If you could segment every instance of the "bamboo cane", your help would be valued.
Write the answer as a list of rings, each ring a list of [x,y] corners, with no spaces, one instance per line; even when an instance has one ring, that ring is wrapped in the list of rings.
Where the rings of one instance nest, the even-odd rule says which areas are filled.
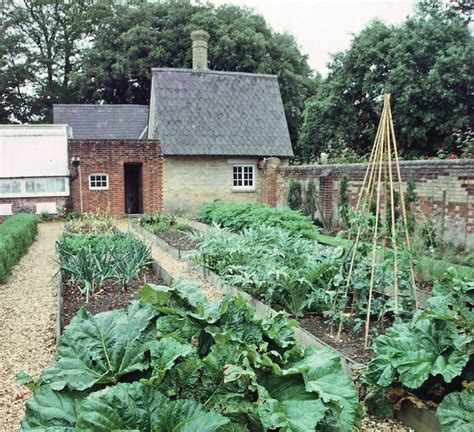
[[[383,141],[382,144],[379,165],[377,188],[376,208],[375,225],[372,243],[372,252],[371,275],[367,308],[367,312],[365,332],[365,349],[368,349],[368,345],[370,321],[371,307],[375,275],[377,248],[377,240],[379,220],[380,202],[380,192],[381,176],[383,161]],[[382,125],[382,137],[385,132],[385,126],[387,115],[387,104],[388,98],[384,97],[384,106],[382,114],[384,121]]]
[[[397,171],[400,194],[402,213],[403,218],[404,222],[405,232],[405,236],[408,250],[411,254],[411,249],[410,238],[408,230],[408,224],[403,187],[398,154],[397,146],[393,124],[391,110],[389,105],[388,111],[390,122],[390,126],[393,143],[394,151],[395,163]],[[416,284],[413,263],[410,258],[410,268],[412,283],[413,298],[415,303],[415,308],[417,309],[419,308],[416,290]]]
[[[340,336],[342,332],[343,325],[342,320],[342,315],[344,311],[347,306],[348,294],[349,287],[351,282],[354,268],[357,251],[357,247],[361,236],[363,228],[361,224],[358,229],[352,253],[348,276],[347,276],[345,289],[343,299],[344,297],[344,306],[340,314],[340,320],[337,333],[336,340],[340,340]],[[381,147],[382,140],[380,138],[381,136],[380,129],[378,129],[376,135],[376,141],[374,142],[374,146],[371,153],[371,158],[369,164],[372,163],[372,167],[373,167],[378,156],[379,150]],[[366,171],[366,175],[364,178],[363,188],[360,191],[364,190],[365,184],[369,170],[370,164]],[[373,168],[370,172],[368,184],[371,184],[374,171]],[[333,305],[333,313],[337,312],[336,311],[337,301],[337,297],[336,295]],[[363,202],[363,209],[367,203]],[[359,199],[357,205],[359,205],[360,203]],[[368,203],[369,209],[370,207],[370,203]],[[360,200],[361,195],[359,195]]]
[[[391,147],[390,134],[387,135],[388,155],[388,162],[389,174],[391,210],[391,226],[392,248],[394,252],[394,290],[395,310],[395,314],[398,314],[399,303],[398,294],[398,268],[397,245],[396,232],[395,209],[394,188],[393,183],[392,164],[391,151]]]

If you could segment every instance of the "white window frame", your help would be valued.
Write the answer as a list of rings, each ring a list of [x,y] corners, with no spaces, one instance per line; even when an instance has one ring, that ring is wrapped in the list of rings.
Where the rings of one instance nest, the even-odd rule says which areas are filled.
[[[0,178],[1,181],[7,180],[8,181],[18,181],[20,184],[20,192],[0,193],[0,198],[24,198],[47,197],[65,197],[69,196],[69,183],[68,178],[64,176],[60,176],[48,177],[43,177],[14,178]],[[53,192],[49,191],[39,192],[26,192],[26,183],[31,181],[46,180],[48,179],[64,179],[64,191]]]
[[[252,192],[256,190],[256,164],[248,163],[240,163],[232,165],[232,186],[233,191],[248,192]],[[251,170],[252,176],[251,180],[253,184],[249,185],[236,185],[236,180],[239,181],[235,177],[235,169],[240,167],[241,171],[241,182],[243,183],[245,180],[244,176],[245,176],[244,170],[247,168]]]
[[[90,190],[108,190],[109,188],[109,178],[108,174],[104,173],[93,173],[88,176],[89,191]],[[93,177],[97,177],[100,176],[105,177],[106,186],[92,186],[92,179]]]

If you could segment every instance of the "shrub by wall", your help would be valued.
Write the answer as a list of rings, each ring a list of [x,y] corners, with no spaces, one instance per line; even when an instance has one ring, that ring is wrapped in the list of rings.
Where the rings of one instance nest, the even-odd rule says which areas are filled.
[[[0,225],[0,283],[5,283],[9,276],[12,268],[26,252],[35,239],[37,232],[38,217],[36,215],[24,213],[20,213],[9,217]]]

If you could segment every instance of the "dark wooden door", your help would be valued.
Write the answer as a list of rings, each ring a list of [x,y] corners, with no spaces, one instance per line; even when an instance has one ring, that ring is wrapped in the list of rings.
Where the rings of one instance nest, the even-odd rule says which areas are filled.
[[[143,213],[143,204],[142,181],[142,164],[132,163],[126,163],[124,166],[125,199],[125,214],[139,214]]]

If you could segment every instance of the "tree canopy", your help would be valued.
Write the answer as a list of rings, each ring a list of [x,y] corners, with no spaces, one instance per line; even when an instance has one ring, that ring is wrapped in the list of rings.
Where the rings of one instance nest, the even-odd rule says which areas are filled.
[[[190,68],[192,58],[190,32],[202,28],[210,33],[209,68],[219,70],[277,74],[294,149],[301,161],[311,159],[324,150],[334,153],[346,148],[361,154],[367,153],[372,145],[384,92],[392,92],[394,121],[399,144],[405,156],[434,155],[439,149],[458,153],[457,145],[472,134],[473,40],[468,24],[472,8],[468,1],[452,1],[448,6],[441,0],[419,0],[415,13],[400,25],[394,27],[375,20],[355,36],[349,49],[333,56],[327,77],[323,79],[311,70],[293,35],[273,31],[263,17],[250,9],[229,5],[220,6],[183,0],[140,1],[88,0],[66,1],[58,0],[5,0],[0,12],[0,122],[52,122],[51,109],[53,103],[149,103],[152,67]]]
[[[36,87],[29,115],[39,112],[39,119],[50,120],[49,109],[54,102],[150,103],[151,67],[190,68],[192,56],[190,34],[193,30],[204,29],[210,33],[209,54],[209,68],[218,70],[278,74],[280,85],[291,136],[295,142],[305,100],[313,93],[313,74],[307,62],[307,57],[301,53],[293,36],[273,31],[262,16],[249,9],[230,5],[215,7],[210,3],[196,4],[188,0],[169,0],[157,2],[129,2],[97,1],[92,3],[87,1],[69,2],[56,1],[42,2],[27,0],[22,7],[10,2],[10,18],[7,25],[9,34],[28,41],[22,56],[29,59],[29,69],[39,79],[29,80]],[[29,116],[20,116],[20,107],[11,100],[9,104],[16,119],[23,120]]]
[[[440,0],[425,0],[418,3],[415,14],[399,26],[390,26],[376,20],[354,37],[350,48],[346,51],[335,55],[329,67],[328,77],[320,83],[315,95],[307,101],[299,142],[303,158],[310,158],[322,152],[347,147],[363,154],[371,150],[383,100],[383,92],[392,92],[392,111],[400,148],[406,156],[421,155],[434,155],[441,149],[456,152],[454,136],[456,131],[469,129],[472,124],[471,98],[473,86],[472,66],[473,40],[467,25],[467,18],[452,8],[445,8]]]

